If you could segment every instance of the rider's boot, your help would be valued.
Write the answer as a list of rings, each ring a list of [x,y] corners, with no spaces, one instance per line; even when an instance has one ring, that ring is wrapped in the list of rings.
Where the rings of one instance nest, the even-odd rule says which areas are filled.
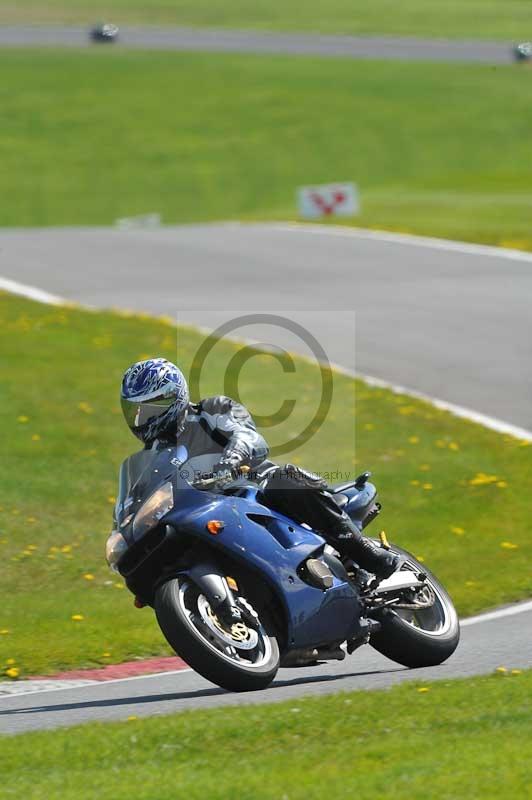
[[[400,564],[400,557],[391,553],[386,549],[378,547],[371,541],[362,535],[350,518],[345,515],[340,524],[340,530],[336,532],[336,537],[338,548],[342,554],[352,559],[363,569],[374,574],[379,579],[387,578],[396,571]]]

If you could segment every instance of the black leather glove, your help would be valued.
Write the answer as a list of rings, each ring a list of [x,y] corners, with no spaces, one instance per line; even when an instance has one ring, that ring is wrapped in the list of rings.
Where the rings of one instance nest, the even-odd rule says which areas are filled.
[[[231,454],[223,457],[213,467],[213,477],[217,478],[217,483],[223,484],[236,479],[240,476],[240,470],[242,466],[242,460],[237,454]]]

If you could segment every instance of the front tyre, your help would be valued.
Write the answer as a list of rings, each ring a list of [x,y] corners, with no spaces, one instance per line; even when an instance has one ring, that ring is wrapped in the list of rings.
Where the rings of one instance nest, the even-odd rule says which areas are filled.
[[[252,691],[266,688],[274,678],[279,667],[279,651],[276,639],[267,629],[265,622],[260,620],[248,602],[239,597],[239,604],[244,604],[246,612],[241,622],[229,624],[218,618],[198,586],[188,576],[184,575],[166,582],[158,589],[155,599],[155,611],[160,628],[172,648],[196,671],[211,682],[231,691]]]
[[[397,603],[391,605],[374,615],[382,625],[380,631],[371,635],[370,644],[383,655],[398,663],[410,668],[426,667],[440,664],[449,658],[455,650],[459,642],[460,634],[459,620],[451,598],[439,580],[422,564],[406,551],[393,545],[392,552],[401,555],[404,560],[401,569],[426,574],[425,588],[412,596],[407,592],[402,595]]]

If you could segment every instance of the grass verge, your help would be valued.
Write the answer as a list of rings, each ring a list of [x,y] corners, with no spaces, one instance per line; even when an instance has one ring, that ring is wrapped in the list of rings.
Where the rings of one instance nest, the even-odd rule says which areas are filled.
[[[110,526],[119,464],[137,445],[121,418],[117,395],[122,372],[132,361],[156,354],[177,360],[186,371],[202,337],[191,329],[177,332],[167,321],[46,306],[5,294],[0,295],[2,371],[0,418],[4,450],[1,464],[0,555],[2,562],[2,602],[0,610],[0,672],[16,677],[72,666],[92,665],[168,652],[150,611],[134,610],[131,597],[104,564],[103,545]],[[369,466],[374,472],[384,506],[382,522],[390,538],[423,558],[449,588],[462,615],[531,595],[530,560],[527,550],[530,516],[531,450],[520,441],[493,433],[415,400],[336,375],[332,408],[324,425],[305,446],[291,455],[293,460],[343,480]],[[297,408],[283,426],[265,432],[272,444],[303,429],[313,415],[320,386],[319,369],[300,361],[295,374],[286,376],[268,354],[248,360],[239,382],[242,400],[255,414],[266,414],[279,407],[279,397],[298,396]],[[221,342],[203,371],[202,396],[220,392],[227,364],[236,346]]]
[[[443,4],[424,0],[405,0],[399,5],[391,0],[360,0],[356,3],[345,0],[331,0],[325,5],[317,0],[282,2],[278,0],[256,0],[252,3],[240,0],[229,3],[218,0],[153,0],[148,4],[140,0],[93,0],[89,8],[85,0],[25,0],[22,4],[6,4],[1,17],[7,22],[51,22],[91,24],[100,17],[118,23],[163,24],[274,30],[311,31],[346,34],[392,34],[412,36],[471,38],[485,38],[507,40],[526,38],[532,22],[532,14],[528,0],[447,0]]]
[[[248,219],[295,219],[295,191],[299,185],[353,179],[362,191],[362,214],[353,221],[360,225],[532,249],[530,227],[532,168],[530,133],[532,126],[532,84],[529,71],[510,66],[498,68],[471,65],[390,63],[278,57],[113,51],[59,52],[3,50],[0,55],[4,89],[0,89],[4,122],[0,131],[3,191],[9,199],[0,209],[0,226],[110,224],[117,218],[158,210],[167,223],[235,218]]]
[[[192,799],[224,800],[235,793],[235,769],[238,774],[238,797],[244,800],[317,800],[326,796],[367,800],[409,800],[413,796],[458,800],[527,797],[532,777],[531,699],[532,673],[419,685],[408,683],[388,691],[347,693],[309,699],[296,699],[280,704],[189,712],[167,717],[100,724],[2,738],[0,760],[4,796],[48,800],[78,798],[81,786],[90,787],[90,795],[117,800],[134,796],[140,800],[161,798],[162,787],[179,785],[179,795]]]

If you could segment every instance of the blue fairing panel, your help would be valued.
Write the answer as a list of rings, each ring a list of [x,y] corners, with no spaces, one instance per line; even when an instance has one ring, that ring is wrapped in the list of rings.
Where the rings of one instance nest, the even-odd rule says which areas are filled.
[[[250,492],[247,497],[231,497],[202,493],[202,502],[199,506],[197,497],[187,513],[185,502],[176,514],[176,509],[168,515],[165,521],[207,541],[209,545],[220,549],[260,573],[276,593],[285,607],[288,621],[288,642],[291,647],[313,646],[337,639],[342,640],[353,637],[359,631],[358,596],[352,586],[335,578],[334,586],[326,592],[311,586],[299,577],[297,570],[300,564],[312,554],[319,554],[324,543],[322,538],[280,514],[274,512],[254,500],[254,493]],[[214,538],[205,527],[210,518],[225,522],[223,532]]]

